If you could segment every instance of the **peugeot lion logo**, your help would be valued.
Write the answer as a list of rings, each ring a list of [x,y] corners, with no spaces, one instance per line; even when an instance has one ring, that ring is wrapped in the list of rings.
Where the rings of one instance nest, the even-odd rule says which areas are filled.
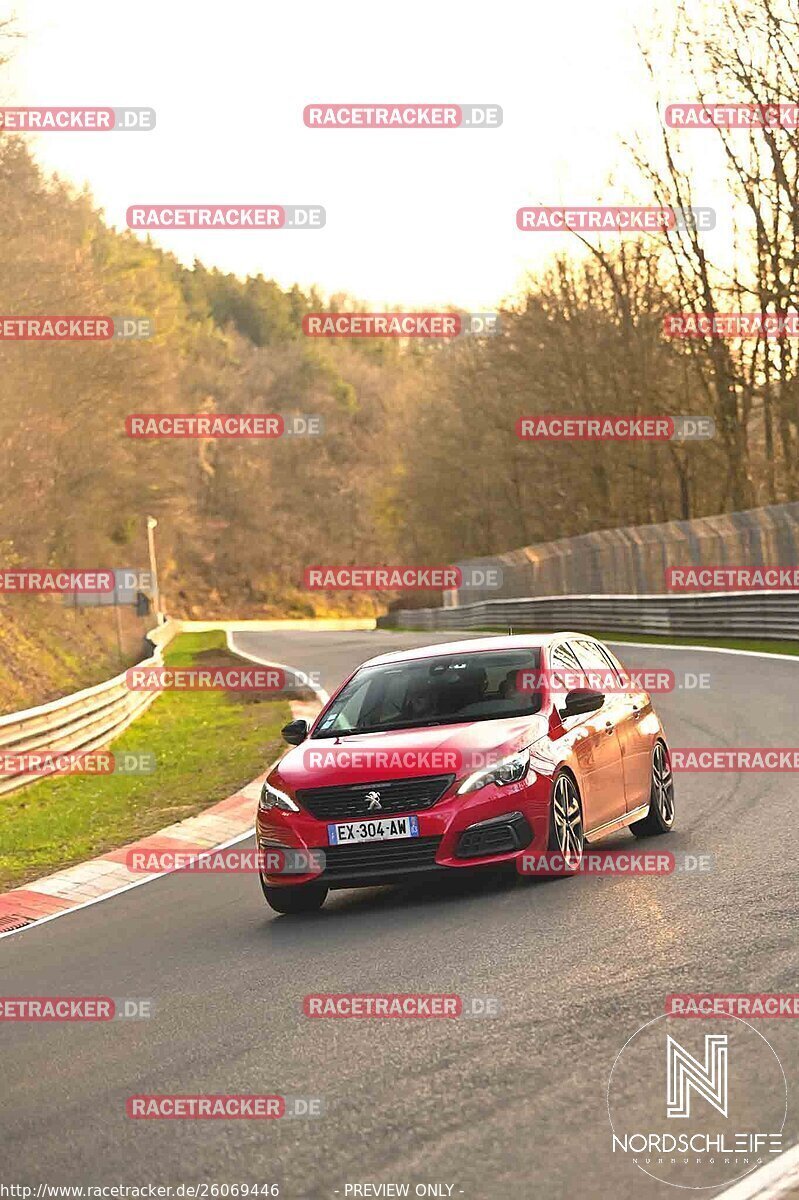
[[[371,791],[366,794],[365,799],[368,811],[378,810],[382,809],[380,792],[375,791]]]

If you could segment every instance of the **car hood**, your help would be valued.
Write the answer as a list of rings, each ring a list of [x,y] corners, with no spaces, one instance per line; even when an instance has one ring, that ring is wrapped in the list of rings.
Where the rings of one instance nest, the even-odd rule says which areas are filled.
[[[276,765],[269,779],[277,784],[279,780],[290,788],[335,786],[432,775],[452,774],[460,778],[543,737],[548,731],[547,721],[541,713],[532,716],[500,719],[309,740],[289,750]]]

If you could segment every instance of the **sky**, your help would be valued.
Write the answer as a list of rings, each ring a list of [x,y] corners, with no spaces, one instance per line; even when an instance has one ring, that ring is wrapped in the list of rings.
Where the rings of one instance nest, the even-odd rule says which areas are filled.
[[[527,271],[538,269],[571,235],[519,232],[514,217],[520,205],[630,202],[620,189],[633,176],[621,139],[655,134],[656,103],[637,48],[636,23],[646,30],[651,9],[639,0],[572,0],[569,4],[525,0],[407,0],[395,7],[383,0],[346,0],[279,5],[251,0],[141,0],[134,6],[89,0],[19,0],[13,10],[20,33],[0,94],[2,104],[148,106],[157,110],[153,132],[27,134],[43,167],[89,189],[110,224],[125,228],[127,206],[136,203],[322,204],[328,217],[324,230],[153,232],[153,239],[188,263],[195,259],[241,275],[262,273],[282,285],[318,286],[326,296],[343,291],[369,303],[488,311],[516,294]],[[303,107],[315,103],[392,102],[499,103],[505,118],[499,130],[329,130],[304,127]]]

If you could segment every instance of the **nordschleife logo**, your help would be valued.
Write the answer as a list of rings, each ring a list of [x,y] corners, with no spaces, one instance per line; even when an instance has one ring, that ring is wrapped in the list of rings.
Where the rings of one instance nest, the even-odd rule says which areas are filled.
[[[784,1149],[782,1133],[787,1114],[787,1082],[779,1059],[767,1039],[745,1020],[729,1016],[698,1021],[663,1014],[644,1025],[629,1038],[615,1059],[608,1079],[607,1104],[611,1130],[611,1152],[620,1169],[634,1167],[657,1180],[682,1189],[716,1188],[736,1181],[771,1160]]]

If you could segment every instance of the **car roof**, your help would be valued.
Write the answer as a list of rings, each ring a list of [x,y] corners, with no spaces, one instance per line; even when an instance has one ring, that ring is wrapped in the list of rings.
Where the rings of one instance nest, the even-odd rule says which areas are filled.
[[[367,660],[361,666],[369,666],[425,658],[442,654],[466,654],[481,651],[490,651],[540,648],[568,638],[583,638],[591,636],[572,631],[557,631],[548,633],[534,633],[512,636],[494,636],[439,643],[386,653]]]

